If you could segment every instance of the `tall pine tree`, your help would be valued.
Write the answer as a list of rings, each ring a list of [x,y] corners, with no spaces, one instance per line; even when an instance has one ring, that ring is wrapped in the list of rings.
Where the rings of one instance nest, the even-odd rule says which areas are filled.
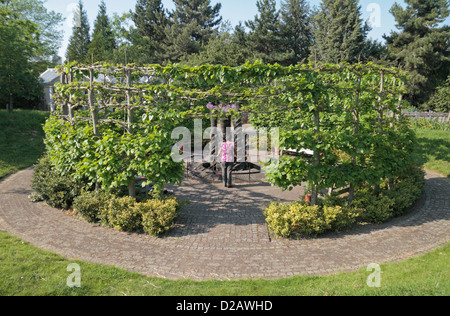
[[[166,58],[168,61],[177,62],[189,55],[199,53],[217,31],[222,19],[220,15],[221,6],[220,2],[213,6],[210,0],[174,0],[175,5],[175,9],[172,13],[172,21],[171,26],[166,29],[166,46],[165,44]]]
[[[400,32],[392,32],[389,36],[385,36],[390,55],[394,60],[397,65],[410,72],[411,77],[408,86],[408,101],[415,106],[420,106],[427,101],[437,86],[443,84],[449,75],[450,67],[450,46],[449,48],[450,29],[449,25],[439,26],[450,14],[448,0],[405,0],[407,5],[405,9],[396,2],[390,11],[394,16],[397,24],[396,26]]]
[[[94,31],[92,37],[92,41],[89,47],[88,57],[92,58],[94,62],[105,61],[111,61],[114,55],[114,51],[117,47],[115,37],[113,32],[111,23],[108,16],[105,2],[102,0],[99,6],[99,11],[96,19],[94,23]]]
[[[74,17],[74,23],[72,35],[71,35],[66,53],[67,60],[71,62],[76,61],[82,63],[90,62],[90,58],[88,57],[89,47],[91,42],[90,37],[90,27],[88,18],[87,13],[84,9],[83,2],[80,0],[76,11]]]
[[[166,39],[165,29],[169,24],[169,19],[163,5],[161,0],[138,0],[135,8],[135,12],[132,12],[132,19],[136,27],[136,28],[131,31],[131,41],[133,45],[132,52],[134,60],[141,64],[161,64],[164,60],[164,51],[162,43],[164,43]]]
[[[319,11],[315,13],[314,22],[314,37],[315,43],[311,53],[311,59],[324,62],[335,63],[347,62],[352,63],[358,62],[364,49],[365,40],[370,29],[367,23],[363,22],[361,15],[361,8],[358,4],[358,0],[322,0]]]
[[[310,9],[309,5],[306,0],[286,0],[281,3],[281,20],[282,18],[281,34],[283,42],[283,48],[287,51],[293,52],[292,58],[285,61],[289,64],[296,64],[309,57],[310,53],[310,47],[312,44],[312,35]]]
[[[276,8],[276,0],[258,0],[257,3],[258,13],[253,20],[247,21],[245,24],[249,30],[248,39],[256,58],[268,63],[278,63],[285,64],[287,60],[293,57],[294,55],[293,51],[286,52],[283,48],[283,41],[281,27],[280,13]]]

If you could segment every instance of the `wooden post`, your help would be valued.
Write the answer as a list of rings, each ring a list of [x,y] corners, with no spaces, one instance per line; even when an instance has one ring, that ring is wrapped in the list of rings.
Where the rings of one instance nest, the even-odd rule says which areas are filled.
[[[88,98],[92,121],[93,127],[93,132],[94,136],[99,136],[98,123],[98,115],[97,110],[95,106],[94,93],[93,88],[94,72],[93,68],[89,68],[90,76],[90,87],[88,91]]]
[[[361,75],[358,79],[358,83],[357,88],[355,102],[355,107],[353,111],[354,113],[354,121],[355,125],[354,127],[354,131],[355,137],[359,132],[359,114],[358,110],[359,100],[359,92],[361,85],[362,78]],[[350,183],[348,201],[348,205],[350,206],[352,205],[355,191],[355,185],[352,183]],[[357,162],[355,157],[352,157],[352,165],[356,165]],[[357,152],[355,147],[355,156]]]
[[[66,104],[67,102],[65,98],[64,101],[61,102],[60,107],[61,115],[61,119],[64,123],[64,116],[63,116],[65,112]],[[62,72],[60,76],[61,85],[62,84],[67,84],[67,74],[64,72]]]
[[[381,71],[381,76],[380,81],[381,79],[380,87],[380,91],[378,100],[379,104],[379,117],[378,122],[380,126],[382,125],[383,121],[383,105],[382,105],[384,89],[384,73],[385,72]],[[380,192],[381,188],[380,189],[380,184],[376,184],[374,187],[374,192],[376,196],[378,196]]]
[[[314,119],[316,127],[315,128],[315,134],[317,135],[320,131],[320,113],[319,109],[316,109],[314,113]],[[311,206],[314,206],[318,204],[318,195],[319,191],[316,185],[314,185],[311,194],[312,194],[311,201]],[[320,154],[316,149],[314,152],[314,166],[319,168],[320,164]]]
[[[216,148],[216,138],[217,134],[218,122],[217,117],[214,117],[211,110],[210,116],[211,130],[210,139],[211,137],[211,143],[210,152],[211,158],[215,157],[218,152],[218,148]],[[215,164],[216,160],[217,159],[212,159],[212,164]],[[213,169],[213,174],[214,172],[214,167]]]
[[[243,136],[243,125],[242,118],[239,116],[233,120],[234,134],[234,141],[236,145],[237,149],[237,153],[236,162],[241,163],[245,163],[246,161],[245,156],[246,158],[245,147],[245,143],[240,144],[239,141],[239,136]],[[241,107],[241,103],[236,103],[236,110],[240,112]]]
[[[400,93],[398,101],[399,101],[398,104],[397,108],[401,115],[402,108],[403,94],[404,93]],[[404,88],[405,84],[405,82],[402,82],[402,89]]]
[[[314,206],[318,204],[318,195],[319,191],[316,185],[312,185],[311,196],[312,194],[311,201],[311,206]],[[315,131],[316,136],[320,131],[320,113],[319,109],[316,109],[314,113]],[[313,155],[314,159],[314,166],[319,167],[320,165],[320,153],[315,150]],[[317,68],[317,53],[315,49],[315,71]]]
[[[133,113],[133,111],[131,105],[131,99],[130,92],[129,88],[131,87],[131,77],[130,72],[127,68],[125,71],[126,81],[127,91],[126,89],[127,115],[127,133],[132,133]],[[129,178],[128,184],[129,196],[135,198],[136,196],[136,185],[134,177],[130,179]]]
[[[131,99],[130,92],[129,88],[131,87],[131,79],[130,72],[129,70],[125,70],[126,80],[126,84],[127,88],[126,92],[127,112],[127,131],[128,133],[132,133],[133,113],[133,111],[131,105]]]
[[[68,117],[69,117],[69,121],[72,123],[74,117],[74,113],[72,105],[72,95],[70,95],[69,98],[69,102],[67,104],[67,109],[66,109]],[[68,82],[69,84],[73,82],[73,77],[72,73],[69,73]]]

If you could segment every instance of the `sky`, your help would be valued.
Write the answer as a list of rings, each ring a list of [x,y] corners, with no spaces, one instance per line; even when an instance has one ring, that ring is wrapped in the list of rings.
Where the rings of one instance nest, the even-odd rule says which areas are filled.
[[[392,0],[360,0],[360,2],[363,19],[371,21],[372,26],[372,30],[369,34],[370,38],[383,42],[382,34],[388,34],[395,29],[395,21],[389,10],[396,1]],[[234,27],[241,21],[252,20],[257,13],[256,0],[210,0],[214,4],[218,2],[222,3],[221,15],[224,21],[228,20]],[[60,13],[66,18],[63,28],[64,32],[64,39],[59,55],[64,58],[69,38],[72,32],[73,12],[79,0],[47,0],[45,5],[48,10]],[[126,1],[120,0],[105,0],[109,16],[112,16],[114,12],[120,15],[135,9],[136,0],[130,0]],[[93,29],[94,21],[97,15],[99,5],[102,0],[84,0],[84,5],[87,12],[91,27],[91,32]],[[166,9],[172,10],[174,7],[172,0],[163,0],[163,4]],[[309,2],[311,7],[320,5],[321,0],[310,0]],[[398,0],[397,2],[404,5],[404,0]],[[281,0],[277,0],[278,7],[280,7]],[[447,19],[449,25],[450,19]]]

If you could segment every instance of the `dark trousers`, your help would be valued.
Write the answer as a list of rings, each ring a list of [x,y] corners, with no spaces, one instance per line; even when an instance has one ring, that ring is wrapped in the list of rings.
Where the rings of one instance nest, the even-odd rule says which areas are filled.
[[[232,185],[232,172],[234,164],[235,163],[229,162],[222,162],[222,177],[223,183],[225,187],[231,187]]]

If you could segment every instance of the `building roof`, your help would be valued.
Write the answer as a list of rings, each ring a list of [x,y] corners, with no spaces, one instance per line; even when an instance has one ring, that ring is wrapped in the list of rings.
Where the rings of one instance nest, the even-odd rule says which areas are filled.
[[[58,81],[59,81],[60,77],[56,69],[52,68],[50,68],[40,75],[40,77],[43,81],[44,84],[52,84]]]

